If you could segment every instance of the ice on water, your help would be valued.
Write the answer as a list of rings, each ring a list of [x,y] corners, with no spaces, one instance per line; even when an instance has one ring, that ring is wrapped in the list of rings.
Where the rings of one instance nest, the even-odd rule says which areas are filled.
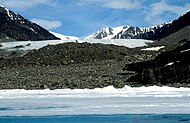
[[[127,86],[120,89],[115,89],[112,85],[104,88],[88,89],[73,89],[75,90],[68,89],[48,90],[50,89],[40,90],[0,90],[0,116],[44,116],[61,115],[96,114],[174,114],[190,114],[190,88],[183,88],[161,87],[154,86],[148,87],[144,87],[134,88]]]

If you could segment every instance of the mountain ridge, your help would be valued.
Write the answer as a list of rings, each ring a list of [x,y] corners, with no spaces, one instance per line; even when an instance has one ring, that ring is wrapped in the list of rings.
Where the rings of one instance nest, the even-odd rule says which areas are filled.
[[[32,22],[24,18],[24,17],[17,13],[15,13],[12,11],[3,6],[0,6],[0,19],[1,17],[0,24],[0,36],[1,42],[4,41],[10,41],[10,39],[14,41],[15,40],[31,40],[35,41],[40,40],[54,40],[59,39],[48,31],[35,23]]]
[[[180,30],[189,25],[190,25],[190,11],[188,12],[176,19],[171,22],[162,24],[160,25],[152,26],[147,28],[145,27],[141,28],[143,27],[126,26],[112,27],[107,27],[100,30],[95,33],[90,35],[85,38],[88,39],[140,39],[155,40],[159,40],[168,36],[171,34],[176,32]],[[113,33],[115,30],[116,29],[120,27],[124,27],[120,29],[117,33]]]
[[[160,28],[165,24],[160,24],[162,25],[158,25],[145,28],[147,27],[137,27],[126,25],[127,26],[122,25],[124,26],[112,27],[107,27],[100,30],[86,37],[85,39],[135,39],[137,38],[132,38],[138,34],[143,33],[144,33],[152,31],[154,31],[159,28]],[[122,35],[126,34],[129,36],[124,36]]]

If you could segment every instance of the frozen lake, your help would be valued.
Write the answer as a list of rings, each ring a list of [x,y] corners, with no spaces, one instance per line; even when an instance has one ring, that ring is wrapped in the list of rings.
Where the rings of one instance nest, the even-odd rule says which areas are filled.
[[[128,86],[121,89],[116,89],[111,86],[101,89],[100,88],[94,89],[76,89],[72,90],[68,89],[50,90],[49,89],[43,90],[0,90],[0,116],[39,116],[76,115],[88,115],[95,114],[99,115],[118,114],[190,114],[190,88],[182,88],[160,87],[155,86],[147,87],[132,88]]]

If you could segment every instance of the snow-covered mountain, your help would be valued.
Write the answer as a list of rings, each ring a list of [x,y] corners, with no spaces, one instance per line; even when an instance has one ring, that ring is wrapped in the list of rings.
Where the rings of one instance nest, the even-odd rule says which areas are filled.
[[[24,17],[17,13],[12,12],[14,11],[9,10],[5,7],[4,6],[0,6],[0,40],[1,42],[5,42],[8,40],[14,40],[12,41],[19,40],[54,40],[59,39],[48,31],[40,26],[24,18]]]
[[[112,27],[114,28],[110,27],[107,27],[100,30],[93,34],[86,37],[85,39],[137,39],[138,37],[138,35],[143,34],[149,32],[153,32],[157,29],[161,28],[164,25],[159,25],[157,26],[153,26],[148,28],[144,28],[129,26],[124,26]]]
[[[148,32],[149,33],[151,33],[151,34],[155,32],[155,31],[163,26],[164,25],[157,25],[159,26],[154,26],[146,28],[136,27],[130,26],[129,25],[127,29],[123,30],[113,37],[112,39],[140,39],[138,38],[143,39],[149,39],[145,37],[139,37],[139,35],[146,34],[148,38],[149,36]]]
[[[127,26],[118,26],[120,27],[111,28],[113,27],[108,27],[104,28],[101,30],[100,30],[93,34],[86,37],[85,39],[111,39],[123,30],[127,29],[129,27]]]
[[[85,39],[140,39],[155,40],[159,40],[168,36],[171,34],[176,32],[190,25],[190,11],[188,12],[182,16],[181,16],[173,21],[168,23],[160,24],[162,25],[153,26],[146,28],[137,27],[129,26],[122,26],[111,28],[113,27],[107,27],[98,31],[95,33],[91,35],[86,37]]]
[[[49,32],[51,33],[62,40],[79,40],[81,38],[74,36],[68,36],[58,33],[50,31]]]

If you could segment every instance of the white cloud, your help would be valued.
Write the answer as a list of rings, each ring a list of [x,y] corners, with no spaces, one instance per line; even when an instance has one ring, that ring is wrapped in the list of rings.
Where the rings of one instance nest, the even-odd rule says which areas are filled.
[[[61,21],[50,20],[40,19],[32,19],[31,21],[49,30],[54,29],[61,27],[62,24]]]
[[[56,4],[56,0],[0,0],[0,3],[6,7],[11,8],[26,9],[34,6],[41,5],[49,5],[51,6]]]
[[[89,0],[80,0],[79,3],[81,5],[98,5],[102,7],[114,9],[126,9],[130,10],[137,9],[141,8],[142,0],[93,0],[95,1]]]
[[[146,13],[145,20],[145,21],[149,22],[153,24],[164,23],[165,21],[166,20],[162,17],[165,15],[166,16],[170,16],[166,14],[168,13],[166,12],[170,12],[178,16],[185,14],[186,12],[190,10],[190,4],[186,4],[183,6],[175,5],[171,5],[167,4],[167,2],[163,0],[159,1],[161,2],[158,2],[151,4],[149,8]]]
[[[110,1],[104,5],[106,7],[116,9],[133,9],[140,8],[141,7],[141,3],[139,1],[135,1],[135,0],[134,1],[128,0],[123,0],[117,1],[119,0],[115,1],[117,0],[112,0]]]

